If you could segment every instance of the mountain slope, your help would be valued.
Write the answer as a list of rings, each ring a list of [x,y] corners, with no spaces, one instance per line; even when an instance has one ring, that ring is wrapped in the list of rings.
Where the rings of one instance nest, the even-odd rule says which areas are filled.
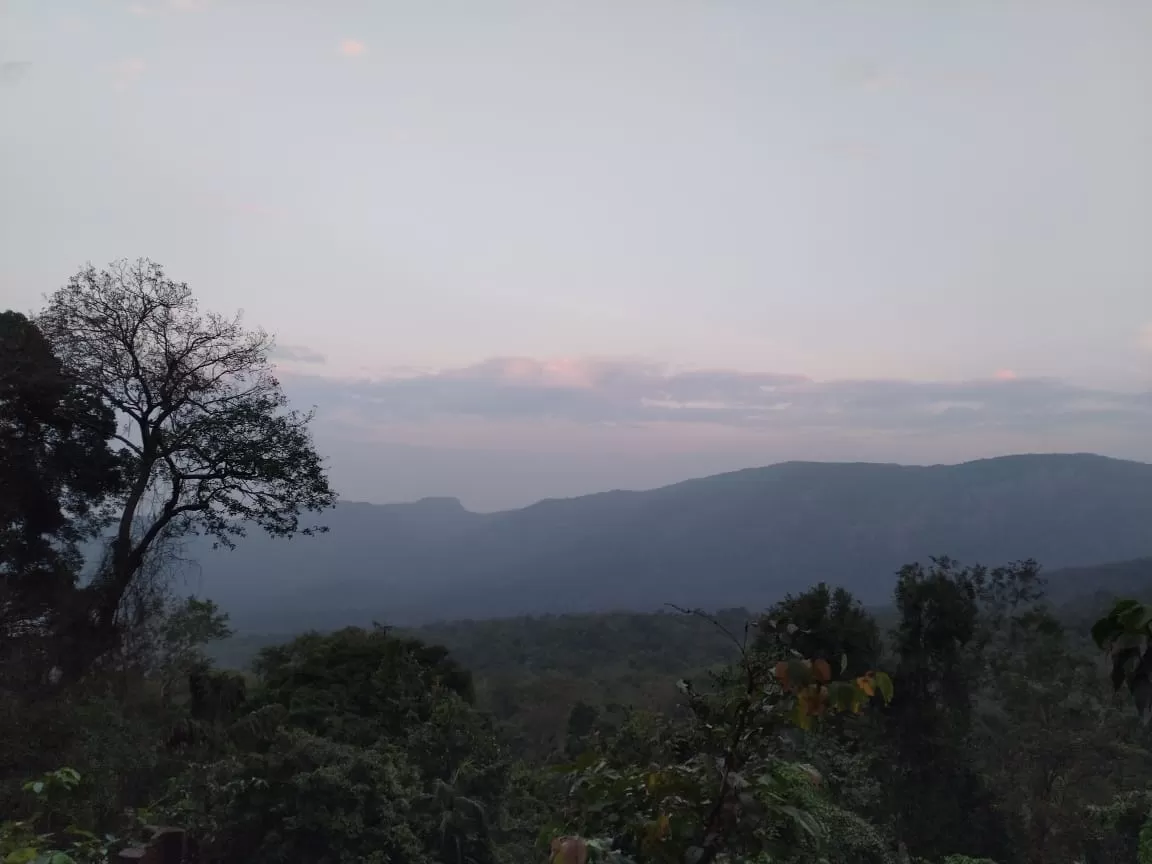
[[[278,632],[380,620],[400,624],[533,613],[656,608],[666,602],[710,607],[761,606],[821,579],[850,587],[867,603],[887,602],[894,571],[904,563],[943,553],[966,562],[998,563],[1031,556],[1053,569],[1152,555],[1152,465],[1088,455],[1009,456],[950,466],[915,467],[883,464],[788,463],[719,475],[645,492],[612,492],[564,500],[547,500],[523,509],[493,514],[471,514],[453,500],[437,499],[406,505],[341,504],[328,517],[329,534],[280,542],[253,536],[232,553],[189,550],[201,563],[203,576],[189,587],[218,599],[242,629]]]

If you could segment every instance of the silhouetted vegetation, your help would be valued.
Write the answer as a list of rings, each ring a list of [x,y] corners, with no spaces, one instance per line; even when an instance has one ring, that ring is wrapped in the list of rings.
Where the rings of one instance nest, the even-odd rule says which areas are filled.
[[[1143,720],[1152,710],[1152,611],[1134,599],[1116,604],[1091,628],[1071,623],[1107,598],[1050,604],[1038,563],[1028,559],[985,568],[942,558],[909,563],[896,574],[883,624],[847,588],[822,582],[796,590],[761,609],[569,615],[442,623],[404,632],[379,625],[269,637],[232,637],[227,616],[209,599],[174,596],[168,577],[180,537],[203,534],[229,544],[255,526],[276,537],[302,533],[301,514],[326,508],[334,499],[308,434],[308,416],[289,409],[267,364],[268,337],[197,309],[187,288],[145,262],[80,272],[37,319],[0,315],[0,578],[0,809],[0,857],[8,864],[106,861],[160,823],[186,828],[194,860],[217,862],[389,862],[431,864],[775,862],[997,864],[1152,861],[1152,754]],[[83,542],[104,550],[84,572]],[[709,573],[701,567],[696,595],[708,598]],[[759,516],[748,499],[739,517],[752,525]],[[811,474],[792,471],[787,490]]]

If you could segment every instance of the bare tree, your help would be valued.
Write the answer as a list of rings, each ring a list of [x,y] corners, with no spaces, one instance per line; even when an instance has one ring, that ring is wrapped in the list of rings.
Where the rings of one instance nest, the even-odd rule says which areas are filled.
[[[325,529],[300,524],[301,514],[329,508],[336,500],[308,429],[312,414],[290,410],[268,359],[274,340],[261,330],[244,329],[239,315],[229,318],[201,310],[187,285],[167,278],[159,265],[145,259],[132,263],[120,260],[101,272],[88,265],[51,296],[37,322],[67,371],[83,387],[109,404],[120,420],[114,440],[129,456],[126,490],[117,501],[117,515],[105,565],[92,585],[94,622],[105,631],[113,629],[118,611],[158,539],[201,533],[228,547],[252,525],[281,538]]]

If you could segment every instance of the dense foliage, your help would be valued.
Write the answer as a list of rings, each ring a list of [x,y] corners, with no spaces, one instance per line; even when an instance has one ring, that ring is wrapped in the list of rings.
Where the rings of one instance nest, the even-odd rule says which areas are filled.
[[[200,531],[230,544],[252,523],[274,535],[295,533],[299,515],[333,500],[301,415],[288,410],[266,363],[267,338],[217,316],[200,316],[186,288],[145,263],[79,273],[37,322],[11,313],[0,316],[0,476],[13,493],[0,502],[0,810],[0,856],[5,864],[104,862],[161,823],[185,828],[195,860],[206,862],[388,862],[392,864],[721,864],[987,864],[1152,862],[1152,756],[1143,720],[1152,712],[1152,610],[1134,600],[1121,602],[1092,629],[1097,648],[1047,601],[1039,566],[1031,559],[987,568],[941,558],[907,565],[896,575],[890,621],[883,625],[844,588],[820,583],[760,610],[569,616],[446,624],[406,633],[378,626],[305,633],[263,644],[246,671],[216,669],[205,648],[231,636],[228,619],[211,600],[173,595],[169,578],[179,536]],[[78,543],[111,534],[94,573],[84,574]]]

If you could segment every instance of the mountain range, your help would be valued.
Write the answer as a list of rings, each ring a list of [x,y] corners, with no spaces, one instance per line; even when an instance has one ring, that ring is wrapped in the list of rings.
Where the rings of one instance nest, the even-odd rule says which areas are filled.
[[[231,551],[214,551],[198,540],[190,541],[184,555],[196,563],[181,589],[217,600],[242,632],[284,632],[378,622],[407,626],[442,620],[547,613],[658,609],[667,603],[704,608],[761,607],[821,580],[847,587],[867,604],[888,602],[896,569],[906,563],[944,554],[965,563],[995,564],[1033,557],[1051,570],[1152,556],[1152,465],[1086,454],[1012,456],[930,467],[861,463],[784,463],[692,480],[649,491],[614,491],[568,499],[542,501],[521,509],[484,514],[467,511],[456,499],[426,499],[408,504],[341,503],[323,516],[329,533],[278,541],[254,533]]]

